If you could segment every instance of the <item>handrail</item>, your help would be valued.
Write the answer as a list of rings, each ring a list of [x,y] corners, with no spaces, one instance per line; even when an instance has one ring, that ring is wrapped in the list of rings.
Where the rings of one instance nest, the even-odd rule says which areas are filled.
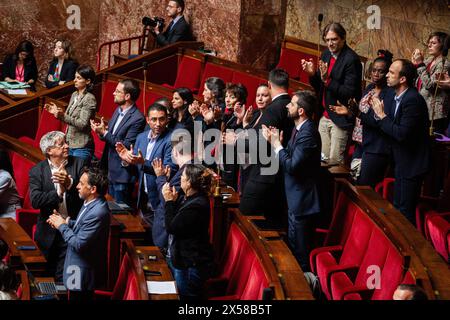
[[[9,136],[3,133],[0,133],[0,144],[4,145],[8,149],[10,149],[15,152],[34,163],[37,163],[45,159],[45,157],[39,149],[32,146],[15,138]]]
[[[119,46],[118,50],[118,54],[121,54],[122,44],[126,42],[128,42],[128,57],[131,53],[131,45],[132,41],[138,40],[138,54],[142,54],[141,49],[142,42],[144,39],[144,35],[139,35],[141,36],[136,36],[123,39],[115,40],[107,42],[104,43],[99,46],[97,53],[97,71],[101,70],[102,56],[102,52],[103,48],[107,47],[108,51],[108,63],[106,68],[109,68],[111,66],[112,48],[113,45],[118,44]]]

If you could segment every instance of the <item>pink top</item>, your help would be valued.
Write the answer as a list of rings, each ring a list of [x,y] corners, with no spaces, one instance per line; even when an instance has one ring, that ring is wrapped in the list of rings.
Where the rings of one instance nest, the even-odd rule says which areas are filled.
[[[20,68],[17,64],[15,72],[16,77],[14,78],[18,81],[23,82],[25,81],[24,74],[24,68],[23,64]]]

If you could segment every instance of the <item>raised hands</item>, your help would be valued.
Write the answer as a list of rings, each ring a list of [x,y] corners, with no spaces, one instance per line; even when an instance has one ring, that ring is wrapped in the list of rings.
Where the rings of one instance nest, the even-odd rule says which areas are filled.
[[[415,49],[412,54],[411,60],[413,64],[417,65],[423,63],[424,59],[424,57],[422,51],[419,49]]]
[[[309,60],[301,59],[301,64],[302,70],[306,72],[309,76],[313,76],[315,72],[315,68],[312,57],[311,59],[310,57]]]
[[[326,82],[328,77],[328,63],[324,62],[321,60],[319,60],[319,69],[321,78],[323,82]]]
[[[262,125],[262,132],[263,136],[275,149],[281,146],[282,145],[283,137],[283,132],[274,127],[268,127],[264,125]]]
[[[252,119],[253,115],[253,107],[251,106],[248,108],[247,109],[243,118],[243,127],[246,128],[250,123]]]
[[[155,174],[157,177],[162,176],[166,176],[167,179],[170,179],[170,176],[171,170],[169,165],[163,166],[162,159],[157,158],[152,161],[152,166],[155,172]]]
[[[58,107],[55,103],[51,102],[46,104],[45,104],[44,108],[50,113],[56,117],[54,118],[62,117],[64,114],[64,110],[60,107]]]
[[[138,155],[134,155],[133,146],[133,145],[130,146],[130,150],[129,150],[124,146],[122,142],[117,142],[115,146],[116,147],[116,151],[121,159],[123,161],[129,164],[138,165],[138,164],[142,164],[146,161],[145,160],[140,149],[138,149]]]
[[[170,185],[167,181],[167,183],[165,183],[162,189],[162,194],[166,202],[169,201],[176,201],[178,197],[178,194],[176,190],[175,186],[170,187]]]
[[[91,125],[91,129],[99,135],[103,136],[106,132],[107,131],[107,127],[104,121],[104,119],[102,116],[101,119],[100,123],[95,122],[94,118],[90,120]]]
[[[246,112],[245,105],[243,107],[240,102],[236,102],[234,106],[234,115],[238,120],[238,124],[242,123]]]
[[[63,224],[68,224],[70,217],[68,217],[65,219],[55,210],[53,210],[53,214],[49,216],[49,217],[46,222],[53,228],[57,229]]]
[[[348,107],[341,104],[340,101],[337,101],[337,105],[329,105],[330,110],[334,112],[339,115],[348,115],[350,114],[350,110]]]
[[[189,105],[188,110],[192,117],[195,117],[199,115],[200,113],[200,105],[198,101],[196,100],[194,100],[192,104]]]
[[[373,110],[375,114],[378,118],[383,119],[386,115],[384,112],[384,105],[383,101],[379,99],[380,98],[374,96],[371,100],[371,105]]]

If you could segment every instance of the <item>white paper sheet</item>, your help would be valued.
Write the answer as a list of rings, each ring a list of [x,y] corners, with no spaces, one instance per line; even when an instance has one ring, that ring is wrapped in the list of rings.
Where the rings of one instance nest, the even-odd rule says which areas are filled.
[[[147,285],[148,291],[151,294],[177,294],[175,283],[175,281],[147,281]]]
[[[15,95],[26,95],[27,93],[25,89],[9,89],[7,90],[8,94]]]

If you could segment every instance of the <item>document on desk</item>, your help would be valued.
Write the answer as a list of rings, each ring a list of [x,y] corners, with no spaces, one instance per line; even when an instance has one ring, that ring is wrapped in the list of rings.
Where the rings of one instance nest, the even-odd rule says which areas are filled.
[[[25,89],[7,89],[7,93],[11,95],[27,95],[27,93]]]
[[[151,294],[177,294],[175,283],[175,281],[147,281],[147,285],[148,291]]]

